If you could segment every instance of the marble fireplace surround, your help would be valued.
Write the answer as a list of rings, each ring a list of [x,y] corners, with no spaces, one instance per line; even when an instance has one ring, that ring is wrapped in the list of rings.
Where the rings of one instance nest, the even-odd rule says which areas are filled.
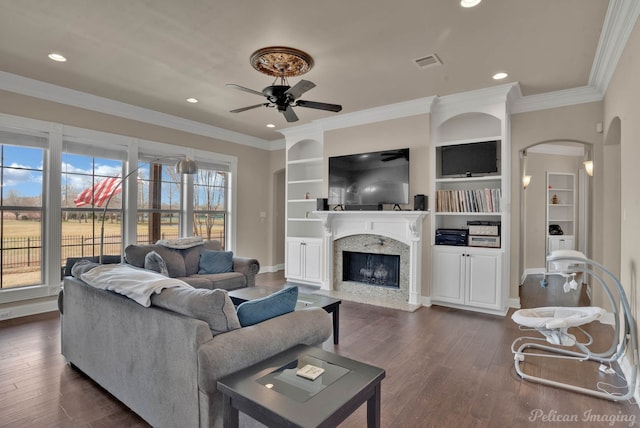
[[[323,247],[324,270],[321,291],[334,295],[344,292],[359,297],[352,300],[412,310],[421,306],[422,230],[423,219],[428,215],[428,211],[314,211],[314,215],[322,219],[324,232]],[[355,283],[336,283],[341,276],[342,250],[376,253],[401,254],[401,271],[400,290],[392,290],[382,287],[359,285]],[[362,286],[369,287],[371,291],[362,291]]]

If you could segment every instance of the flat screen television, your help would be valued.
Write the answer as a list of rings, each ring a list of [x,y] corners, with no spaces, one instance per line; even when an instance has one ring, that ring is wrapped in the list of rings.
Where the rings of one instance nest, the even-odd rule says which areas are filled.
[[[495,174],[499,172],[498,166],[499,162],[499,141],[486,141],[484,142],[471,143],[445,146],[439,147],[440,173],[440,177],[469,176],[482,176]]]
[[[329,184],[328,203],[346,205],[391,204],[409,204],[409,148],[331,157],[329,159]]]

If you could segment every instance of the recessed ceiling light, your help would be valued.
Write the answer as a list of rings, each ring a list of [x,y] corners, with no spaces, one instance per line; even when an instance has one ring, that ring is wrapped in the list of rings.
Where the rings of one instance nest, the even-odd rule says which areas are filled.
[[[504,72],[500,72],[493,75],[493,77],[494,80],[500,80],[505,78],[508,77],[508,74]]]
[[[64,62],[68,60],[63,56],[59,54],[55,53],[51,53],[47,56],[51,59],[58,62]]]
[[[482,1],[480,0],[461,0],[460,3],[461,6],[465,8],[469,8],[473,7],[477,5]]]
[[[199,101],[198,99],[194,98],[187,98],[186,101],[190,103],[198,103]]]
[[[266,127],[271,128],[275,128],[275,125],[270,123],[266,125]]]

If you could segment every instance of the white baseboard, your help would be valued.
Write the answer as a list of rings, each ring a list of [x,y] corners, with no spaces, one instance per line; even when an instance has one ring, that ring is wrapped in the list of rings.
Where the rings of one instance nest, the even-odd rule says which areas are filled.
[[[260,272],[258,273],[272,273],[284,270],[284,264],[278,264],[274,266],[261,266],[260,268]]]
[[[526,279],[527,275],[540,275],[545,273],[547,269],[543,268],[527,268],[523,273],[521,278],[520,285],[522,285]]]
[[[0,309],[0,321],[43,313],[50,312],[58,310],[57,301],[57,296],[47,297],[49,298],[38,299],[37,301],[27,302],[23,301],[9,304],[4,304]]]
[[[520,309],[521,307],[520,301],[519,297],[517,298],[510,298],[509,301],[509,307],[512,308]]]

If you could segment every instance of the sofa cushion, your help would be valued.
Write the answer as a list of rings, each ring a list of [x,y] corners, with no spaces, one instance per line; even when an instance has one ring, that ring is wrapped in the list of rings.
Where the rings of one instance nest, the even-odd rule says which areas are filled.
[[[152,306],[160,307],[190,317],[199,319],[206,322],[214,335],[223,333],[240,328],[240,324],[233,303],[225,290],[216,289],[212,290],[191,288],[173,288],[164,290],[160,293],[151,297]]]
[[[170,249],[160,245],[150,244],[148,245],[130,245],[125,248],[125,259],[127,263],[137,267],[144,268],[144,263],[146,255],[151,251],[155,251],[162,257],[166,264],[169,273],[169,277],[174,278],[186,276],[185,263],[181,250]]]
[[[237,309],[237,315],[242,327],[253,325],[272,318],[294,311],[297,302],[298,292],[298,286],[283,289],[277,292],[265,297],[245,302],[239,305]]]
[[[213,274],[231,272],[233,271],[233,252],[229,251],[222,251],[206,250],[207,249],[201,251],[199,265],[199,274]]]
[[[145,269],[154,271],[159,273],[165,276],[169,276],[168,269],[166,264],[163,258],[155,251],[151,251],[145,255],[144,266]]]
[[[226,272],[228,273],[212,274],[195,274],[190,276],[177,278],[196,288],[204,288],[211,289],[216,288],[228,290],[232,290],[245,287],[247,286],[247,281],[245,275],[239,272]]]

